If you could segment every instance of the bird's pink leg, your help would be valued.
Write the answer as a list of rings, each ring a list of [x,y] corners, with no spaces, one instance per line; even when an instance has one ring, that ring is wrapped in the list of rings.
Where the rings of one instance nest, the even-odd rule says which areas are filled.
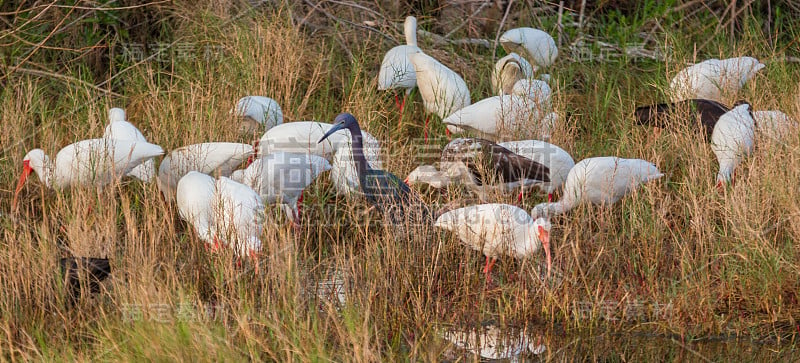
[[[518,195],[517,203],[521,205],[523,197],[523,191],[521,190]]]
[[[298,198],[297,205],[297,210],[298,212],[295,220],[296,220],[298,225],[299,225],[299,221],[301,214],[302,210],[303,202],[304,191],[301,191],[300,197]]]
[[[402,114],[404,112],[404,108],[406,101],[408,95],[406,94],[405,94],[402,101],[400,105],[400,113]]]
[[[553,197],[553,193],[548,193],[548,203],[552,203],[554,199]]]
[[[395,97],[395,103],[396,107],[402,111],[402,106],[399,99],[399,97],[396,92],[394,95]]]

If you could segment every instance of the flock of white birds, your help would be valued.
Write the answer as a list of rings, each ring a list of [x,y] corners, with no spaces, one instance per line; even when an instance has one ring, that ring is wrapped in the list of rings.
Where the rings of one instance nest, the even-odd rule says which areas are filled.
[[[445,188],[453,184],[465,184],[484,197],[486,188],[499,188],[504,192],[535,187],[549,195],[548,202],[536,205],[530,214],[515,206],[503,204],[480,204],[452,210],[439,216],[433,225],[454,232],[466,244],[486,255],[486,279],[496,259],[503,254],[523,258],[544,248],[550,272],[549,217],[566,212],[583,202],[611,205],[642,184],[664,176],[652,162],[608,156],[587,158],[576,163],[567,151],[546,141],[561,118],[553,108],[549,74],[536,74],[553,63],[559,53],[552,36],[538,29],[524,28],[509,30],[499,40],[509,54],[498,61],[491,76],[495,95],[472,104],[468,86],[461,76],[421,50],[416,41],[416,18],[408,17],[405,23],[406,44],[388,50],[378,73],[378,89],[403,91],[403,101],[396,99],[401,112],[412,89],[418,88],[426,111],[440,118],[451,134],[471,133],[482,139],[460,138],[446,146],[440,165],[421,165],[407,176],[407,184],[426,183],[435,188]],[[232,112],[242,117],[244,129],[262,128],[266,132],[254,145],[224,142],[212,142],[185,146],[168,152],[156,170],[154,159],[166,153],[160,146],[149,143],[137,127],[128,122],[124,110],[116,108],[109,110],[109,123],[102,138],[79,141],[61,149],[53,161],[40,149],[31,150],[23,159],[23,173],[14,194],[14,210],[28,174],[35,171],[44,186],[61,189],[79,186],[101,187],[128,175],[148,183],[154,179],[166,199],[177,203],[180,216],[193,226],[197,234],[211,249],[229,245],[237,255],[259,257],[266,204],[279,204],[292,224],[299,226],[302,191],[327,170],[339,195],[358,199],[361,185],[353,153],[365,154],[370,169],[382,169],[379,140],[363,131],[363,149],[352,149],[350,131],[342,129],[324,138],[337,125],[313,121],[284,122],[281,108],[275,100],[261,96],[250,96],[240,99]],[[777,138],[787,136],[796,123],[780,111],[751,111],[748,103],[741,103],[716,119],[710,144],[719,161],[718,183],[729,182],[739,162],[753,150],[756,130]],[[721,102],[725,96],[734,94],[765,65],[750,56],[720,60],[712,59],[693,65],[677,73],[670,85],[674,101],[705,99]],[[483,180],[474,166],[482,157],[497,174],[512,179]],[[520,163],[545,167],[546,173],[534,178],[519,168]],[[457,158],[444,158],[448,151],[459,153]],[[554,202],[553,193],[560,193],[560,200]]]

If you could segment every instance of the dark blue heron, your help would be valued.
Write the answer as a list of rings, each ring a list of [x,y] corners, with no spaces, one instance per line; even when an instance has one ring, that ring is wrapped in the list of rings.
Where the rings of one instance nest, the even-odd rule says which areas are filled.
[[[416,201],[409,187],[404,181],[388,171],[383,170],[371,169],[363,153],[363,138],[359,124],[355,117],[349,113],[341,113],[334,119],[334,126],[318,141],[321,142],[334,133],[342,129],[349,129],[352,140],[351,149],[359,180],[360,187],[369,203],[377,208],[394,222],[400,222],[410,210],[409,206]],[[415,203],[424,217],[428,215],[427,210],[422,203]]]

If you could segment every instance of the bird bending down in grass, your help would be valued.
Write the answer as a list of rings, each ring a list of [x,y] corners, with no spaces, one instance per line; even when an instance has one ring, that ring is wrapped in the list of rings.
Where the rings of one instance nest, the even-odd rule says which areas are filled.
[[[483,204],[458,209],[447,212],[438,217],[434,226],[448,230],[457,235],[464,244],[486,255],[486,263],[483,271],[488,281],[491,281],[490,274],[492,268],[498,257],[505,255],[521,259],[528,257],[543,248],[545,253],[547,268],[547,276],[549,276],[552,264],[549,244],[551,226],[550,222],[543,218],[534,219],[524,210],[514,206],[503,204]]]
[[[516,52],[532,61],[537,67],[548,67],[554,62],[558,54],[558,49],[552,36],[542,30],[526,27],[509,30],[502,34],[499,39],[502,47],[508,52]]]
[[[151,143],[125,140],[90,139],[77,142],[64,147],[57,153],[54,162],[49,158],[42,149],[33,149],[26,154],[23,159],[23,171],[16,188],[12,205],[12,209],[16,209],[18,197],[28,176],[35,171],[41,181],[46,187],[62,189],[70,187],[83,186],[93,186],[102,187],[123,177],[136,167],[147,160],[165,153],[160,146]]]
[[[176,187],[180,179],[190,171],[195,171],[206,174],[217,174],[223,176],[229,176],[236,169],[240,167],[253,153],[253,147],[248,144],[223,142],[209,142],[189,145],[171,151],[160,163],[157,184],[165,198],[170,199],[174,197]]]
[[[417,78],[414,66],[411,62],[408,55],[412,53],[421,51],[417,44],[417,36],[416,32],[417,24],[417,19],[411,15],[405,18],[404,28],[404,32],[407,44],[395,46],[386,53],[382,61],[378,77],[378,90],[384,90],[401,89],[405,91],[402,103],[395,94],[395,103],[402,113],[407,98],[417,83]]]
[[[181,217],[192,225],[201,240],[205,241],[213,251],[224,245],[229,246],[238,257],[248,256],[257,259],[262,247],[260,237],[263,227],[263,215],[264,205],[259,195],[249,187],[225,177],[221,177],[217,180],[208,175],[192,170],[178,181],[176,192],[178,210]]]
[[[719,171],[716,178],[717,187],[722,188],[725,183],[731,182],[736,168],[746,156],[753,152],[754,144],[755,127],[749,104],[745,103],[737,106],[725,114],[718,121],[711,136],[711,147],[717,158],[719,165]]]
[[[236,116],[241,117],[243,121],[241,129],[244,131],[256,130],[262,127],[267,130],[283,123],[283,116],[281,107],[274,99],[262,96],[245,96],[238,101],[234,111]]]
[[[531,213],[532,217],[549,217],[567,212],[582,202],[588,202],[601,205],[610,205],[616,202],[628,193],[643,184],[664,176],[655,165],[645,160],[635,159],[626,159],[615,157],[595,157],[582,160],[571,169],[564,185],[561,199],[557,202],[542,203],[534,207]]]
[[[303,190],[316,180],[320,174],[331,169],[330,163],[325,159],[317,155],[276,152],[255,160],[245,169],[236,171],[231,175],[231,179],[253,188],[267,204],[280,204],[293,226],[299,226],[300,214],[298,204],[302,202],[302,196]]]
[[[753,57],[737,57],[720,60],[716,59],[710,59],[690,66],[677,73],[670,83],[673,101],[679,101],[687,99],[707,99],[722,102],[724,97],[735,96],[749,79],[766,66]]]
[[[497,141],[526,137],[541,139],[549,139],[558,116],[552,112],[551,89],[545,81],[523,79],[516,82],[511,94],[489,97],[455,111],[441,121],[446,125],[476,132],[482,137]],[[458,134],[457,129],[451,133]]]
[[[276,152],[305,153],[320,156],[332,162],[334,153],[341,149],[350,147],[351,137],[348,130],[338,130],[331,134],[322,142],[317,141],[335,126],[333,124],[313,121],[297,121],[279,125],[267,131],[259,140],[256,152],[257,157]],[[379,163],[380,145],[376,138],[366,131],[362,131],[362,141],[365,158],[373,165]]]
[[[384,170],[372,169],[365,158],[363,150],[363,137],[357,120],[351,113],[341,113],[335,119],[334,126],[318,141],[321,143],[341,129],[348,129],[352,138],[352,154],[355,164],[361,190],[368,203],[377,208],[393,225],[397,225],[408,222],[407,217],[411,216],[416,221],[424,222],[430,217],[427,208],[411,194],[411,190],[405,182],[393,174]]]
[[[471,103],[469,89],[461,76],[432,57],[419,51],[408,55],[415,68],[417,77],[417,83],[426,111],[437,116],[442,119]],[[457,126],[448,126],[448,131],[453,133],[462,132]],[[425,139],[427,143],[429,117],[427,117],[425,123]]]
[[[524,79],[528,80],[533,78],[534,73],[534,69],[531,64],[517,53],[510,53],[499,60],[495,65],[491,78],[493,90],[495,95],[511,94],[517,81]]]
[[[120,108],[113,108],[108,111],[109,123],[105,128],[103,138],[109,140],[118,139],[139,142],[147,142],[147,140],[136,126],[127,121],[125,111]],[[151,158],[137,166],[126,175],[139,179],[146,183],[151,181],[155,176],[155,161]]]

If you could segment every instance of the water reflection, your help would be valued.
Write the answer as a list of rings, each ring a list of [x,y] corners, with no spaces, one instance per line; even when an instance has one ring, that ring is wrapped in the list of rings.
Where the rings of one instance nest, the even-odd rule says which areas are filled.
[[[495,325],[489,325],[476,329],[467,329],[461,330],[455,329],[447,330],[442,334],[443,338],[451,342],[462,350],[481,357],[481,358],[494,360],[503,359],[507,359],[511,361],[517,361],[529,354],[537,355],[542,353],[547,349],[542,343],[542,336],[533,339],[521,330],[503,330]]]

